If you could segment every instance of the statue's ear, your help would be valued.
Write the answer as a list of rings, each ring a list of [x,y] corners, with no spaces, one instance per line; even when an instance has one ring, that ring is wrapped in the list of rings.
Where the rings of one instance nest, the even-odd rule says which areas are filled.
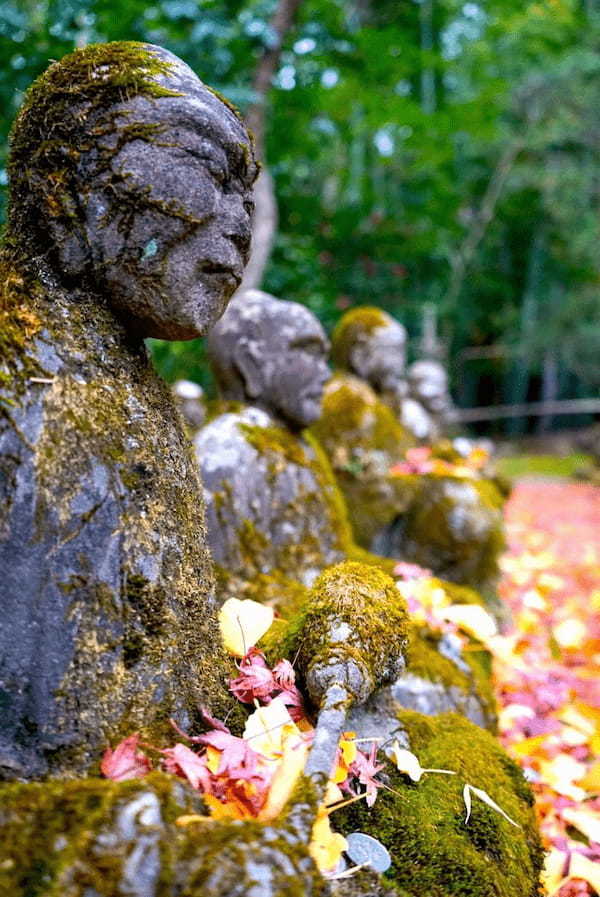
[[[264,385],[263,366],[256,344],[245,339],[239,341],[234,350],[234,358],[235,364],[240,376],[244,383],[245,393],[249,398],[257,398],[262,394]]]

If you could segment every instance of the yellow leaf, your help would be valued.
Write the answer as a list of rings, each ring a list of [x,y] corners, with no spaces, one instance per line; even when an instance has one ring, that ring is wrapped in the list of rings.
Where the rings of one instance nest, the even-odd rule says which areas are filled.
[[[540,763],[540,772],[542,780],[552,787],[558,793],[577,801],[583,800],[586,795],[584,789],[573,784],[584,776],[587,771],[585,764],[579,762],[569,755],[565,754],[560,754],[552,760]]]
[[[548,897],[552,897],[559,889],[565,878],[563,871],[565,867],[566,854],[553,847],[546,856],[541,878]]]
[[[579,853],[572,854],[569,870],[569,878],[577,878],[588,882],[596,893],[600,893],[600,865]]]
[[[585,788],[587,792],[596,793],[600,793],[600,763],[597,763],[592,766],[584,778],[580,782],[581,787]]]
[[[491,615],[480,606],[473,604],[454,604],[447,607],[440,612],[444,619],[454,623],[464,631],[484,642],[497,634],[497,627],[495,622]]]
[[[348,776],[348,768],[356,758],[358,749],[354,740],[355,733],[344,733],[344,737],[340,738],[339,746],[341,754],[341,761],[336,767],[333,774],[333,781],[336,783],[342,783]]]
[[[554,637],[560,646],[567,649],[580,648],[585,642],[587,635],[587,627],[583,621],[576,619],[567,619],[555,626],[553,630]]]
[[[567,807],[562,812],[563,818],[586,836],[591,841],[600,843],[600,812],[582,808]]]
[[[338,864],[343,853],[348,847],[347,841],[342,835],[331,830],[329,816],[319,813],[313,827],[309,851],[319,870],[323,873],[332,871]]]
[[[176,825],[181,827],[185,827],[191,824],[196,823],[204,823],[212,821],[210,816],[204,816],[196,814],[189,814],[187,815],[183,815],[179,817],[175,820]]]
[[[579,710],[576,706],[568,705],[557,714],[561,722],[565,723],[577,729],[581,732],[589,737],[593,736],[596,730],[595,722]]]
[[[221,756],[221,752],[213,747],[208,745],[206,751],[207,766],[211,773],[216,774],[218,768],[220,764]]]
[[[271,782],[266,802],[258,816],[259,821],[266,822],[271,821],[279,815],[291,795],[298,780],[303,771],[308,751],[308,744],[298,732],[289,731],[289,727],[285,726],[287,731],[282,738],[282,756]]]
[[[208,794],[203,794],[203,801],[208,807],[211,814],[211,818],[216,820],[233,819],[239,820],[249,818],[249,814],[244,811],[239,805],[233,802],[222,803],[215,796]]]
[[[255,645],[271,626],[274,616],[274,612],[272,608],[248,599],[241,601],[232,597],[224,603],[219,612],[219,622],[223,643],[227,651],[233,655],[242,657]]]
[[[528,738],[511,745],[510,748],[510,753],[520,758],[529,757],[535,754],[540,747],[542,747],[547,737],[546,735],[541,735]]]
[[[399,742],[396,740],[393,744],[390,753],[392,754],[393,760],[399,771],[409,776],[413,782],[419,782],[423,772],[423,770],[417,757],[413,753],[408,750],[400,748]]]
[[[299,730],[293,721],[282,698],[277,696],[269,705],[257,708],[247,719],[243,735],[244,739],[250,741],[252,749],[269,759],[278,760],[282,758],[284,750],[284,742],[288,734],[294,733],[300,737]]]

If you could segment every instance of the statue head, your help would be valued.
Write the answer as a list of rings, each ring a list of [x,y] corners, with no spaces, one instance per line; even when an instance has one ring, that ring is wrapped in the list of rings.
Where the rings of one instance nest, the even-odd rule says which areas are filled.
[[[332,338],[332,357],[336,365],[342,369],[347,370],[370,383],[377,392],[396,392],[402,388],[406,353],[406,330],[400,323],[379,308],[365,306],[350,310],[342,317],[335,329]]]
[[[412,364],[408,369],[408,378],[411,395],[433,414],[442,414],[449,410],[451,405],[451,398],[449,392],[448,378],[446,370],[442,364],[434,360],[420,360]]]
[[[13,128],[9,166],[10,190],[8,239],[26,259],[43,256],[64,285],[83,284],[104,298],[138,336],[186,340],[203,334],[220,315],[241,280],[250,249],[251,189],[257,173],[251,138],[236,111],[201,82],[188,66],[169,52],[149,44],[120,42],[87,46],[53,64],[31,87]]]
[[[237,294],[223,317],[212,331],[208,341],[209,355],[220,392],[225,398],[247,402],[263,409],[292,429],[299,430],[311,424],[320,416],[323,391],[330,374],[327,362],[329,344],[320,322],[306,307],[294,302],[280,300],[264,292],[253,289]]]

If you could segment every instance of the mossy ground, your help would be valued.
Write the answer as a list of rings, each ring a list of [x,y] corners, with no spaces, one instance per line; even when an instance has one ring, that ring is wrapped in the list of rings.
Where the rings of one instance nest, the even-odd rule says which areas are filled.
[[[419,783],[413,783],[387,762],[385,768],[387,783],[396,793],[381,788],[374,809],[369,809],[361,802],[336,812],[332,818],[335,828],[346,833],[358,830],[378,838],[390,851],[394,863],[385,877],[405,897],[534,897],[542,892],[538,883],[543,856],[533,809],[533,795],[520,770],[506,755],[492,736],[455,714],[446,714],[432,718],[404,710],[398,717],[409,738],[410,748],[418,757],[422,767],[449,769],[457,772],[455,776],[425,774]],[[470,821],[465,824],[466,811],[462,792],[465,782],[485,790],[521,828],[514,827],[481,801],[474,797]]]

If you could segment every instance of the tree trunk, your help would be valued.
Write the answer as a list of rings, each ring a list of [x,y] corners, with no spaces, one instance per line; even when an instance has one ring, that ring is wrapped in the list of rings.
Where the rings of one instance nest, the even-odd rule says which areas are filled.
[[[257,66],[252,83],[252,87],[256,98],[246,115],[246,122],[254,137],[257,157],[262,162],[262,171],[256,183],[254,191],[255,210],[253,221],[253,231],[251,256],[240,289],[258,288],[262,282],[264,271],[268,262],[277,226],[278,216],[273,181],[267,167],[265,149],[265,135],[267,100],[273,77],[279,64],[284,41],[294,24],[296,14],[303,0],[280,0],[269,25],[273,38],[271,44],[264,51]]]

